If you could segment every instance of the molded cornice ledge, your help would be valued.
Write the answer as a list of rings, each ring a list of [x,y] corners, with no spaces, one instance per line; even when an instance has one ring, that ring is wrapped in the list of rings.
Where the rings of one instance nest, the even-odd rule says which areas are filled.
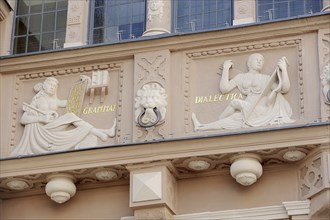
[[[173,216],[173,220],[188,220],[197,219],[195,220],[204,219],[212,219],[225,220],[229,219],[242,220],[262,220],[266,219],[271,220],[281,220],[296,216],[307,215],[309,214],[310,200],[304,201],[297,201],[283,202],[283,205],[263,207],[253,208],[247,209],[227,210],[223,211],[207,212],[188,214],[179,215]],[[124,217],[120,220],[134,220],[134,217]]]
[[[282,203],[285,208],[286,209],[289,216],[302,215],[308,215],[310,212],[310,200],[306,200],[304,201],[296,201],[284,202]]]

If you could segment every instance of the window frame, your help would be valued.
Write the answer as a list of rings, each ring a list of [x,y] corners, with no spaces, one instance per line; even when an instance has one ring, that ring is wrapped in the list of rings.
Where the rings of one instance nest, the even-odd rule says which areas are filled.
[[[102,27],[96,28],[94,28],[95,8],[95,1],[97,0],[91,0],[89,4],[89,13],[88,34],[88,45],[96,45],[114,43],[118,43],[124,41],[136,39],[142,37],[144,31],[145,32],[146,31],[146,27],[147,5],[147,0],[142,0],[144,4],[143,26],[143,30],[141,35],[137,37],[113,40],[106,41],[94,43],[95,42],[94,35],[94,30],[97,29],[102,29],[104,34],[106,28],[112,27],[109,25],[107,25],[105,21]],[[132,19],[133,15],[132,10],[133,9],[131,6],[130,17],[130,22],[125,24],[119,24],[115,25],[118,27],[121,25],[129,25],[130,29],[130,31],[129,35],[133,34],[132,33],[132,25],[135,24]],[[105,11],[107,11],[106,8],[108,7],[107,3],[111,1],[105,0],[104,6],[103,6]],[[129,0],[130,2],[129,4],[131,5],[136,1],[138,2],[140,0]],[[108,17],[107,16],[107,12],[104,13],[104,18]],[[120,5],[124,5],[119,3],[117,6]],[[120,0],[116,1],[120,2]]]
[[[304,13],[303,14],[291,15],[291,11],[294,11],[290,8],[291,6],[291,4],[296,0],[281,0],[281,1],[276,3],[276,0],[267,0],[270,2],[262,5],[268,5],[266,4],[272,5],[272,6],[270,10],[274,11],[272,13],[272,19],[268,18],[269,19],[260,20],[260,16],[259,11],[261,14],[259,7],[260,7],[259,2],[262,0],[256,0],[255,6],[256,18],[256,23],[267,22],[271,21],[286,20],[292,18],[296,18],[298,17],[311,15],[322,12],[323,0],[312,0],[315,1],[320,1],[317,3],[321,4],[318,6],[320,6],[319,11],[310,13],[306,13],[306,9],[307,7],[306,5],[308,0],[301,0],[299,1],[303,1],[303,9]],[[287,15],[286,17],[274,18],[275,5],[280,3],[285,3],[288,5],[287,8]],[[266,10],[265,13],[267,12]]]
[[[221,10],[219,10],[217,4],[218,4],[218,0],[216,0],[216,9],[213,11],[205,11],[205,2],[208,2],[208,0],[196,0],[199,1],[203,1],[202,6],[203,4],[203,8],[201,13],[200,14],[202,17],[202,26],[203,27],[198,30],[190,30],[194,28],[189,27],[189,31],[178,31],[177,22],[178,24],[178,15],[177,17],[178,11],[178,2],[181,0],[172,0],[172,26],[171,30],[173,34],[180,33],[191,33],[205,31],[219,29],[221,29],[233,26],[234,12],[234,0],[230,0],[230,8],[229,17],[229,21],[228,25],[224,25],[220,26],[218,22],[218,17],[221,12],[225,11],[225,9]],[[215,27],[205,28],[206,25],[204,21],[205,17],[205,15],[209,14],[215,12],[216,20],[216,22]],[[189,10],[188,14],[189,20],[188,18],[188,23],[191,23],[191,17],[197,15],[192,13],[191,12],[191,1],[193,0],[189,0]]]
[[[11,54],[15,55],[22,54],[26,54],[57,50],[62,48],[54,48],[55,38],[56,40],[59,33],[64,33],[63,44],[64,46],[65,41],[67,21],[68,5],[68,0],[59,0],[61,1],[55,0],[55,9],[46,11],[44,11],[45,5],[45,0],[41,0],[41,8],[39,12],[31,12],[31,6],[30,2],[34,0],[28,0],[29,5],[27,6],[28,10],[26,14],[18,14],[19,1],[20,3],[23,0],[16,0],[14,13],[13,20],[13,24],[11,34],[11,44],[10,46],[11,50]],[[54,29],[47,31],[43,31],[43,24],[45,23],[44,14],[48,13],[54,13]],[[29,33],[30,27],[30,23],[31,17],[36,15],[40,15],[40,27],[39,25],[40,31],[37,33]],[[24,17],[28,18],[27,19],[27,28],[25,34],[18,34],[17,32],[18,24],[17,20]],[[42,42],[44,34],[52,34],[52,38],[53,40],[52,45],[52,49],[42,49]],[[29,36],[39,36],[38,43],[38,50],[28,51],[29,45]],[[15,47],[15,40],[19,38],[23,38],[24,36],[25,42],[24,52],[16,52],[18,47]],[[65,12],[66,16],[65,17],[65,24],[64,28],[57,29],[58,15],[60,12]],[[65,2],[66,6],[65,8],[58,8],[58,3]]]

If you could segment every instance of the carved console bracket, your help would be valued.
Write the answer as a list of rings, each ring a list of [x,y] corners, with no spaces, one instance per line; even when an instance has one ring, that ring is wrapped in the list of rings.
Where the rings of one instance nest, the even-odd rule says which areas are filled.
[[[47,180],[48,182],[45,189],[46,193],[51,199],[57,203],[63,203],[67,201],[76,194],[76,187],[74,183],[77,180],[72,176],[73,175],[61,173],[63,174],[54,174],[47,176]]]
[[[260,178],[263,172],[263,169],[261,163],[261,157],[255,154],[243,154],[239,155],[236,155],[231,158],[232,163],[230,167],[230,172],[232,177],[236,179],[237,182],[244,186],[247,186],[251,185],[256,182],[258,178]]]

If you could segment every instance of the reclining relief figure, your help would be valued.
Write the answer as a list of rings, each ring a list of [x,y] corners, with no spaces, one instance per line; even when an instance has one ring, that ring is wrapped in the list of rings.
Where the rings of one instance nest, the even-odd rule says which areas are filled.
[[[97,145],[97,138],[99,138],[103,141],[115,136],[116,120],[110,129],[97,129],[74,114],[72,113],[67,113],[61,116],[59,116],[57,112],[58,108],[64,108],[67,104],[67,100],[60,100],[57,96],[58,80],[53,77],[48,77],[45,81],[34,86],[34,90],[37,94],[32,99],[31,104],[23,103],[23,114],[20,121],[21,124],[25,125],[22,137],[19,143],[11,154],[12,156],[47,153],[53,151],[59,151],[77,149],[85,147],[92,147]]]
[[[236,88],[245,96],[245,100],[232,100],[219,117],[218,121],[204,124],[200,123],[194,113],[192,113],[192,119],[195,131],[202,130],[231,129],[235,129],[247,127],[254,127],[265,126],[275,124],[292,123],[295,121],[291,119],[292,114],[292,110],[289,104],[282,94],[287,93],[290,88],[290,83],[287,68],[287,60],[284,56],[279,60],[275,71],[270,75],[265,75],[260,72],[262,70],[264,62],[264,58],[260,53],[256,53],[249,56],[247,64],[249,72],[237,74],[234,78],[229,80],[229,71],[232,67],[233,64],[231,60],[226,60],[223,65],[223,71],[219,86],[221,93],[225,94]]]

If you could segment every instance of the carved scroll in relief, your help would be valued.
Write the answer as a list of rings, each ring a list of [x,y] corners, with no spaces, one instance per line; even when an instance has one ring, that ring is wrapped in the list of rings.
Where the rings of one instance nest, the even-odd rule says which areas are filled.
[[[80,81],[74,84],[71,89],[70,92],[68,99],[67,107],[66,108],[67,112],[70,112],[75,114],[78,116],[80,116],[83,103],[86,91],[87,86],[87,82],[85,79],[84,81]]]

